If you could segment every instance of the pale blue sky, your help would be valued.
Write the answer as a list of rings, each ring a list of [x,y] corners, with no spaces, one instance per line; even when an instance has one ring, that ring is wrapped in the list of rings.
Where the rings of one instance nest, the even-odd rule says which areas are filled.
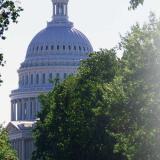
[[[116,45],[119,40],[119,34],[123,34],[122,35],[130,29],[130,26],[138,22],[142,23],[148,19],[149,12],[152,10],[160,17],[160,0],[145,0],[145,3],[143,7],[139,7],[136,11],[128,11],[129,0],[70,0],[69,5],[69,19],[74,22],[74,26],[81,31],[88,37],[92,44],[95,50],[97,50],[100,48],[110,48]],[[7,34],[7,40],[4,41],[0,40],[0,52],[5,52],[4,56],[7,63],[4,68],[0,68],[3,77],[4,82],[0,88],[0,123],[5,121],[7,123],[10,119],[10,101],[9,97],[10,91],[17,88],[18,81],[18,77],[17,70],[24,59],[28,45],[34,35],[46,26],[46,22],[49,21],[52,15],[52,6],[50,0],[20,0],[22,6],[24,10],[19,19],[19,23],[16,25],[12,25]]]

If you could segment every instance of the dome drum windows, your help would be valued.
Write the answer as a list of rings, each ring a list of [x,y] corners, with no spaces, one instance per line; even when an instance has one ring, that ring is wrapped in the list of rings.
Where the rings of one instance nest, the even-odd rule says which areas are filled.
[[[22,75],[20,79],[21,81],[19,83],[20,88],[22,86],[34,87],[33,86],[33,85],[35,86],[37,85],[44,84],[48,84],[50,83],[50,79],[51,80],[55,79],[53,78],[60,79],[60,73],[56,73],[55,76],[55,78],[53,74],[54,73],[46,73],[48,74],[44,73],[38,73],[36,74],[32,73],[29,75],[24,75],[24,76]],[[64,80],[67,76],[67,73],[64,73],[63,78],[64,76]]]
[[[49,80],[52,80],[53,78],[53,77],[52,73],[49,73]]]
[[[26,75],[25,78],[25,85],[28,85],[28,75]]]
[[[59,44],[58,46],[57,44],[57,50],[61,49],[60,48]]]
[[[31,85],[32,85],[34,80],[33,79],[33,74],[31,74],[30,81]]]
[[[52,44],[51,46],[51,50],[54,50],[54,46]]]
[[[24,85],[24,79],[25,79],[23,75],[22,77],[22,85]]]
[[[36,74],[36,84],[39,84],[39,74]]]
[[[46,77],[44,72],[42,75],[42,83],[45,84],[46,82]]]
[[[68,78],[67,77],[67,73],[64,73],[64,79]]]
[[[88,51],[89,52],[90,51],[89,47],[86,47],[81,45],[77,46],[73,44],[72,45],[68,45],[64,44],[60,45],[59,44],[55,46],[52,44],[53,45],[48,45],[42,46],[44,45],[33,47],[31,48],[33,52],[37,51],[35,52],[42,51],[40,52],[46,51],[50,51],[48,50],[53,51],[55,49],[58,51],[62,50],[65,51],[65,50],[68,51],[66,50],[71,51],[76,51],[83,52],[84,50],[84,52]]]
[[[59,79],[60,78],[60,74],[58,73],[56,73],[56,79]]]

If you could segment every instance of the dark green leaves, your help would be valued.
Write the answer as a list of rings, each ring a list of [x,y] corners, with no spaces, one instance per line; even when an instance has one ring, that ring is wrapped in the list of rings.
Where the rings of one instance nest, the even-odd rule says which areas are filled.
[[[143,5],[144,1],[145,0],[130,0],[130,5],[129,9],[133,9],[133,10],[137,8],[140,4]]]
[[[5,129],[0,126],[0,159],[3,160],[17,160],[16,154],[11,147],[9,140],[8,135]]]
[[[56,86],[54,90],[41,98],[43,109],[39,115],[40,119],[37,124],[34,132],[36,145],[37,148],[34,154],[34,159],[43,158],[41,159],[68,160],[94,160],[117,160],[160,160],[160,155],[159,151],[160,145],[160,73],[160,44],[160,21],[156,19],[154,15],[151,14],[149,23],[141,26],[137,24],[131,28],[131,31],[121,38],[120,46],[123,53],[122,59],[117,59],[115,50],[102,50],[96,53],[92,53],[89,58],[81,64],[77,75],[70,77],[62,83]]]
[[[1,0],[0,3],[0,37],[3,39],[7,38],[4,36],[4,32],[9,29],[8,28],[8,27],[11,21],[14,23],[17,23],[17,18],[19,17],[19,13],[22,11],[22,8],[17,6],[16,3],[17,2],[6,0]]]
[[[38,122],[34,131],[35,140],[37,149],[34,153],[33,159],[41,158],[43,159],[68,160],[72,159],[73,160],[105,160],[116,159],[120,160],[125,158],[121,154],[117,153],[114,153],[114,148],[115,140],[106,129],[108,125],[109,117],[106,113],[104,98],[104,93],[103,84],[111,82],[118,71],[118,63],[119,63],[114,50],[104,50],[92,54],[89,59],[83,62],[79,70],[78,74],[74,77],[70,77],[58,86],[51,92],[41,98],[42,106],[43,106],[42,111],[39,115],[40,120]]]
[[[7,31],[10,23],[12,22],[15,23],[19,22],[17,20],[17,19],[20,15],[19,14],[23,9],[21,7],[17,6],[17,2],[15,2],[11,0],[0,0],[0,38],[4,40],[7,38],[4,35],[5,31]],[[0,54],[0,66],[3,66],[4,65],[3,58],[3,54]],[[1,85],[2,81],[0,78],[0,83]],[[0,77],[1,79],[1,74]]]

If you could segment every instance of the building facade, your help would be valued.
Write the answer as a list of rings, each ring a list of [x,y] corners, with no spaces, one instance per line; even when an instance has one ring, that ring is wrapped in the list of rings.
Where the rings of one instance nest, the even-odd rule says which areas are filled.
[[[36,122],[37,114],[40,110],[40,105],[38,97],[41,93],[47,93],[55,86],[49,81],[58,78],[60,81],[66,78],[70,75],[75,74],[79,65],[80,65],[80,61],[86,59],[93,50],[92,46],[86,36],[78,30],[74,28],[73,23],[68,20],[68,0],[52,0],[53,6],[53,16],[52,21],[47,24],[46,28],[41,31],[34,37],[29,45],[24,62],[22,62],[18,71],[19,79],[19,85],[18,89],[12,91],[10,96],[11,98],[11,122],[8,124],[7,129],[9,133],[9,137],[13,148],[17,150],[17,153],[20,160],[30,160],[34,148],[32,136],[32,130]]]

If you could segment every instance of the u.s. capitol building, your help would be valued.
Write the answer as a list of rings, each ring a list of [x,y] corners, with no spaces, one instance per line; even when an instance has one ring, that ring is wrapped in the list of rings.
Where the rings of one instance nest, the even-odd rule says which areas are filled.
[[[49,80],[57,78],[61,80],[65,79],[68,75],[75,74],[79,65],[80,65],[80,61],[86,59],[93,50],[92,46],[86,36],[78,30],[74,28],[73,23],[68,20],[68,0],[52,0],[53,6],[53,17],[51,21],[52,22],[48,22],[47,27],[41,31],[34,37],[29,45],[24,62],[22,62],[18,71],[19,79],[19,85],[18,89],[12,91],[10,96],[11,98],[11,122],[8,124],[7,129],[9,133],[9,137],[12,145],[14,149],[16,149],[18,156],[20,160],[30,160],[34,147],[32,135],[32,130],[36,121],[36,116],[40,109],[40,104],[38,100],[38,96],[42,93],[46,93],[53,88],[53,84]]]

